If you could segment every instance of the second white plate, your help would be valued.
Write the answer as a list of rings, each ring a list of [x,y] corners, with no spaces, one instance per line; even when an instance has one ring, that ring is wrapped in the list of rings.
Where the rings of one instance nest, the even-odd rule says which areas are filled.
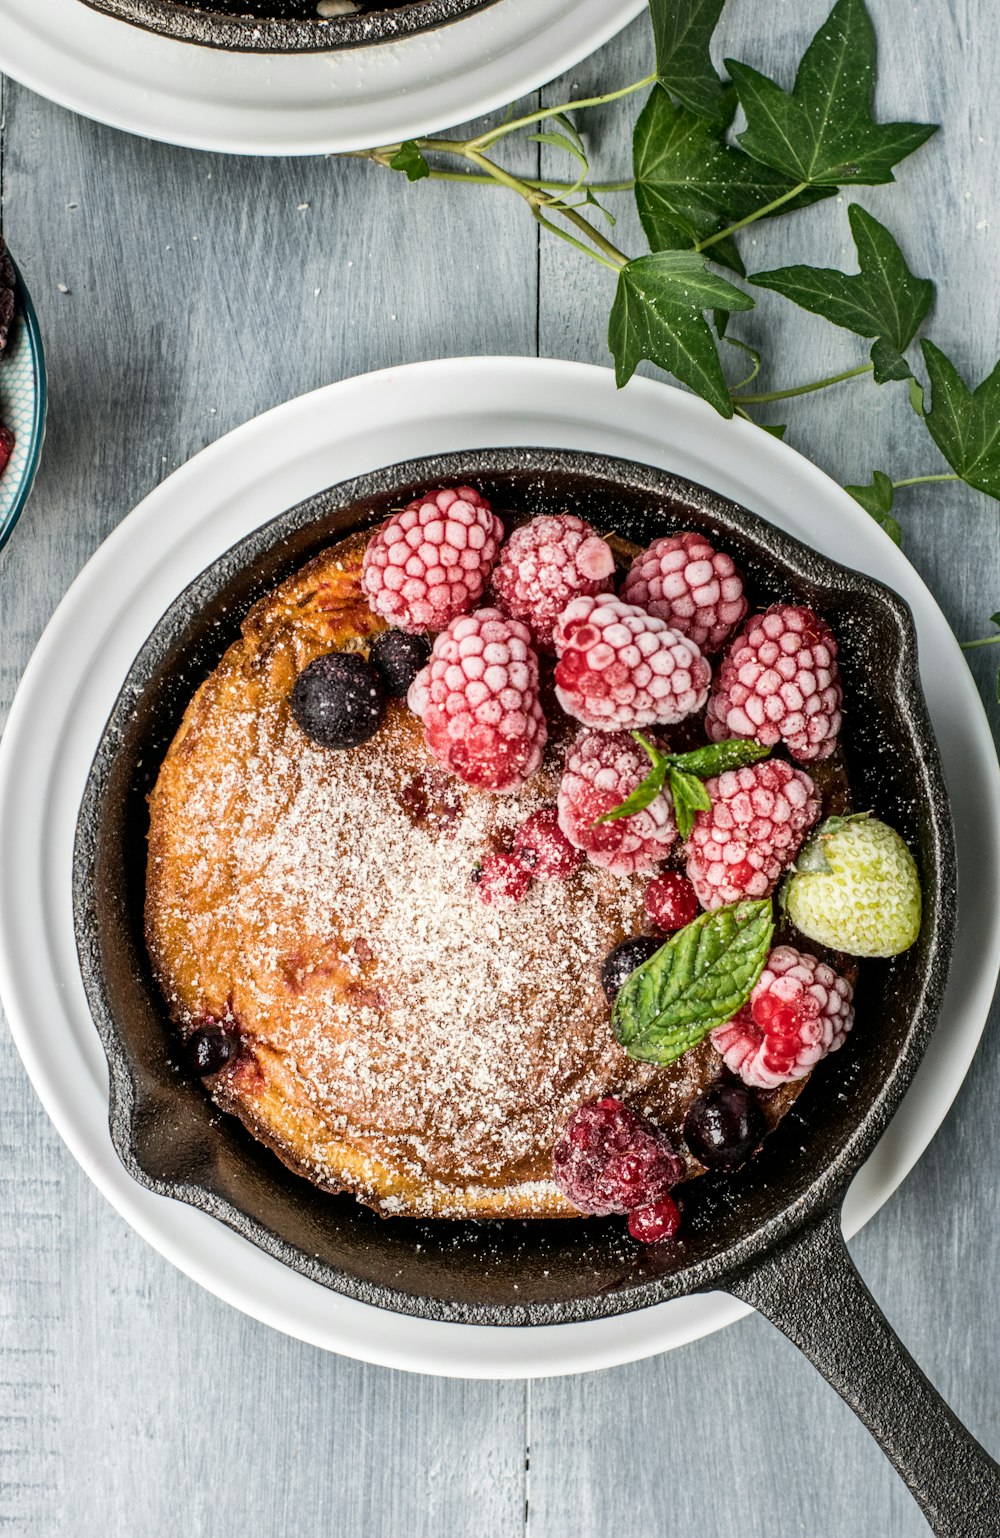
[[[149,138],[200,149],[260,155],[302,155],[349,151],[427,134],[496,109],[563,73],[604,43],[645,8],[645,0],[504,0],[459,22],[391,44],[324,54],[276,55],[227,53],[160,37],[95,12],[79,0],[0,0],[0,71],[84,116]]]
[[[844,1226],[852,1234],[884,1203],[920,1156],[943,1119],[967,1071],[987,1018],[1000,954],[1000,774],[985,714],[960,650],[932,596],[900,552],[842,489],[796,452],[744,421],[723,422],[702,400],[640,377],[618,393],[609,370],[533,359],[465,359],[420,364],[345,381],[297,399],[243,426],[194,458],[156,489],[107,540],[65,596],[25,673],[0,752],[0,984],[16,1043],[40,1097],[66,1143],[98,1187],[141,1235],[205,1288],[266,1323],[321,1347],[386,1366],[470,1378],[541,1376],[612,1366],[681,1345],[738,1318],[747,1310],[721,1293],[681,1299],[620,1318],[548,1328],[483,1329],[388,1314],[339,1296],[281,1265],[205,1214],[142,1189],[125,1173],[110,1144],[106,1063],[84,996],[74,943],[70,881],[77,810],[96,744],[133,658],[161,613],[201,570],[253,528],[321,489],[397,460],[480,447],[528,445],[584,449],[662,466],[734,498],[835,559],[879,577],[909,601],[917,623],[925,691],[949,782],[963,788],[955,803],[960,881],[955,961],[938,1031],[898,1115],[848,1193]],[[388,451],[384,423],[394,424]]]

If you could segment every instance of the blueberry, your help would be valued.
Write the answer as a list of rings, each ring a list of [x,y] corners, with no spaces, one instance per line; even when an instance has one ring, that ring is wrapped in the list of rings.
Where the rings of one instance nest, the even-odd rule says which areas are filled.
[[[193,1077],[199,1078],[218,1073],[239,1055],[240,1047],[239,1036],[234,1027],[219,1023],[214,1023],[198,1028],[185,1044],[185,1053],[188,1066]]]
[[[431,652],[431,644],[425,637],[396,630],[389,630],[380,634],[374,641],[370,649],[370,659],[378,669],[387,695],[393,698],[404,698],[413,680],[429,659]]]
[[[697,1097],[689,1107],[684,1124],[684,1137],[691,1154],[707,1168],[734,1168],[745,1161],[761,1141],[766,1131],[766,1123],[759,1105],[750,1090],[739,1084],[717,1083]]]
[[[606,957],[601,967],[600,977],[603,988],[609,1002],[614,1003],[616,996],[632,972],[654,955],[664,943],[662,939],[650,936],[635,936],[619,943]]]
[[[333,652],[317,658],[298,675],[291,693],[290,706],[293,717],[306,736],[323,747],[345,750],[371,740],[380,725],[384,709],[384,689],[378,671],[358,654]]]

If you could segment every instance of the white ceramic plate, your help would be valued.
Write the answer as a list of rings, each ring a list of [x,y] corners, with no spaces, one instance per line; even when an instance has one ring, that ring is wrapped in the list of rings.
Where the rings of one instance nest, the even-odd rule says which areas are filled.
[[[434,132],[500,107],[563,73],[604,43],[645,8],[645,0],[503,0],[481,12],[433,32],[370,48],[311,55],[231,54],[159,37],[95,12],[79,0],[0,0],[0,70],[45,96],[88,117],[149,138],[202,149],[251,154],[315,154],[358,149]]]
[[[606,369],[531,359],[467,359],[419,364],[341,382],[284,405],[229,434],[165,480],[109,537],[64,597],[25,674],[0,751],[0,986],[18,1048],[46,1109],[76,1158],[125,1219],[166,1257],[213,1293],[277,1328],[319,1346],[378,1364],[446,1375],[477,1377],[543,1376],[616,1365],[680,1345],[735,1320],[747,1310],[721,1293],[676,1300],[621,1318],[553,1327],[502,1329],[443,1324],[385,1313],[339,1296],[284,1267],[205,1214],[142,1189],[123,1170],[109,1141],[106,1064],[85,1000],[74,945],[70,884],[75,820],[92,755],[131,661],[163,610],[200,571],[250,530],[315,492],[393,460],[491,446],[550,446],[620,455],[672,470],[734,498],[827,554],[886,581],[908,600],[916,617],[925,690],[949,780],[964,791],[956,804],[961,903],[954,966],[939,1028],[908,1096],[847,1198],[844,1225],[852,1234],[883,1204],[925,1149],[956,1095],[979,1041],[992,997],[1000,951],[1000,773],[981,701],[946,620],[910,564],[851,498],[805,458],[746,422],[723,423],[707,404],[668,386],[637,378],[621,393]],[[388,456],[384,422],[394,423]]]

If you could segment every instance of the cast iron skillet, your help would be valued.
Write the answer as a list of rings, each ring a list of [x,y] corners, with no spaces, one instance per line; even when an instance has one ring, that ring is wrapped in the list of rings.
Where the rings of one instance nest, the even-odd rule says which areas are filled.
[[[318,16],[315,0],[208,0],[202,5],[189,0],[84,0],[95,9],[120,20],[181,41],[229,50],[269,53],[319,52],[386,42],[442,26],[494,4],[498,0],[362,0],[361,12],[325,19]]]
[[[75,921],[83,979],[111,1069],[111,1136],[124,1165],[141,1184],[207,1211],[292,1268],[368,1304],[425,1318],[508,1326],[590,1320],[645,1307],[686,1292],[722,1288],[759,1308],[801,1348],[862,1418],[906,1480],[937,1533],[952,1538],[1000,1538],[1000,1470],[968,1435],[901,1345],[862,1282],[840,1238],[840,1203],[850,1179],[871,1152],[911,1081],[936,1022],[948,970],[956,900],[953,833],[939,759],[919,684],[915,632],[907,605],[879,583],[831,563],[743,508],[691,483],[623,460],[548,450],[503,449],[408,462],[339,486],[294,508],[243,540],[202,574],[163,616],[134,662],[98,748],[79,817],[74,880]],[[386,515],[422,487],[473,481],[499,508],[529,513],[568,509],[642,544],[673,528],[713,530],[747,576],[753,603],[801,598],[832,623],[841,644],[850,772],[856,801],[899,828],[918,855],[925,896],[924,930],[916,946],[892,962],[865,962],[857,994],[857,1024],[845,1047],[823,1064],[759,1155],[734,1175],[703,1177],[687,1190],[683,1239],[671,1245],[637,1248],[616,1219],[511,1223],[384,1222],[348,1197],[329,1197],[293,1175],[170,1065],[175,1042],[143,948],[146,795],[190,695],[219,659],[252,602],[325,545]]]

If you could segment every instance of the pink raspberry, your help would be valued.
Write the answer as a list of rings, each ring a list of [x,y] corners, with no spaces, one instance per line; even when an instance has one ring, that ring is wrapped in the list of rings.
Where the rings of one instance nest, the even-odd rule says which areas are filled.
[[[784,946],[772,950],[747,1005],[732,1019],[709,1034],[727,1067],[748,1085],[767,1090],[804,1077],[822,1058],[842,1045],[853,1023],[852,988],[848,981],[812,955]]]
[[[695,644],[655,617],[610,595],[575,598],[562,613],[554,629],[554,642],[559,660],[555,670],[556,694],[563,709],[586,725],[605,730],[639,728],[654,724],[673,724],[700,709],[706,700],[712,669]]]
[[[547,733],[545,718],[539,700],[538,665],[526,625],[503,618],[495,609],[484,609],[452,621],[436,640],[428,663],[412,682],[407,696],[410,709],[424,720],[426,747],[446,768],[470,785],[497,791],[511,791],[525,782],[540,766]]]
[[[0,425],[0,473],[4,470],[12,455],[15,445],[15,437],[12,431],[7,427]]]
[[[514,854],[498,852],[489,855],[483,860],[474,878],[477,894],[484,905],[505,908],[516,906],[526,896],[532,875]]]
[[[533,880],[560,880],[568,878],[579,868],[584,858],[583,851],[573,846],[559,827],[557,807],[547,807],[531,815],[516,833],[512,853]]]
[[[621,589],[622,599],[649,612],[695,642],[703,652],[717,652],[748,611],[741,577],[729,555],[716,551],[703,535],[690,531],[662,537],[636,557]]]
[[[470,611],[483,595],[503,538],[503,527],[485,499],[470,487],[425,492],[405,509],[389,518],[370,540],[363,560],[362,585],[372,609],[392,626],[410,632],[443,630],[452,619]]]
[[[502,551],[492,578],[492,590],[500,611],[529,625],[535,646],[550,653],[553,649],[553,629],[560,614],[573,598],[608,591],[616,564],[610,548],[589,524],[573,515],[538,516],[512,533]]]
[[[806,606],[776,605],[763,614],[752,617],[735,638],[715,680],[706,718],[706,732],[713,742],[735,737],[750,738],[770,747],[783,740],[793,757],[804,763],[826,759],[834,750],[841,722],[842,688],[837,660],[837,642],[828,624]]]
[[[710,810],[698,812],[686,847],[687,873],[703,907],[709,910],[747,898],[762,899],[773,890],[784,870],[792,863],[806,835],[820,814],[821,800],[811,777],[781,760],[770,760],[726,772],[705,782],[711,802]]]
[[[654,877],[647,886],[644,898],[646,913],[651,923],[661,931],[669,933],[683,928],[697,917],[700,910],[700,904],[690,881],[680,872],[668,871]]]
[[[553,1176],[556,1186],[581,1212],[602,1216],[614,1213],[625,1213],[663,1201],[685,1172],[685,1163],[669,1136],[648,1120],[612,1096],[581,1105],[570,1118],[553,1150]]]
[[[649,760],[628,734],[583,731],[570,746],[558,794],[559,827],[572,845],[585,851],[593,863],[621,876],[652,868],[667,856],[678,835],[670,797],[663,792],[641,812],[603,824],[596,820],[625,800],[649,772]]]
[[[661,1201],[633,1211],[628,1216],[628,1229],[631,1236],[641,1243],[654,1244],[674,1237],[680,1227],[681,1219],[681,1212],[672,1197],[668,1196]]]

